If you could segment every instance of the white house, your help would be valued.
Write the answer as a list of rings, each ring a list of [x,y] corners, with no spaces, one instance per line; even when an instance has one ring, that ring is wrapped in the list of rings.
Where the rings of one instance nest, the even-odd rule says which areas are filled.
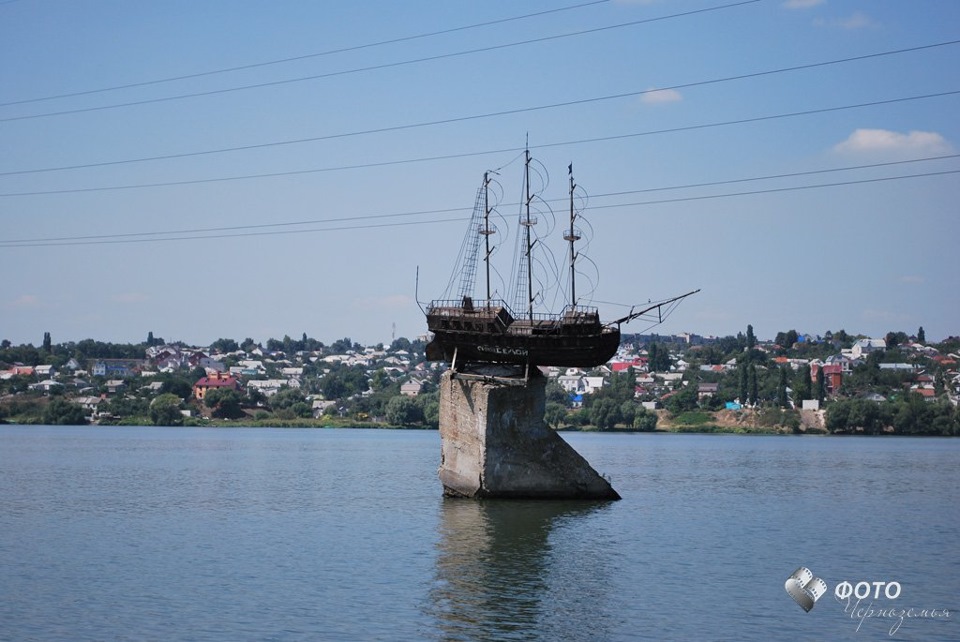
[[[877,350],[886,350],[886,343],[884,339],[870,339],[861,339],[856,341],[851,348],[851,354],[854,359],[859,359]]]

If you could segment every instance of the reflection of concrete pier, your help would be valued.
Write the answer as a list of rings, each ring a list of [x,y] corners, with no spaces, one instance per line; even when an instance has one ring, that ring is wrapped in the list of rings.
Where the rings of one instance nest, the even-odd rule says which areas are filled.
[[[584,548],[581,533],[591,532],[593,516],[613,507],[608,502],[515,500],[461,501],[447,499],[442,502],[434,583],[423,609],[439,628],[438,640],[561,640],[582,637],[572,633],[590,631],[589,639],[610,639],[608,614],[617,552],[592,543]]]
[[[544,423],[545,395],[545,378],[537,376],[524,383],[522,378],[512,385],[507,385],[501,380],[472,376],[465,377],[448,371],[443,375],[440,394],[440,425],[442,451],[439,475],[446,495],[479,498],[492,497],[574,499],[621,499],[610,483],[596,472],[585,459]]]

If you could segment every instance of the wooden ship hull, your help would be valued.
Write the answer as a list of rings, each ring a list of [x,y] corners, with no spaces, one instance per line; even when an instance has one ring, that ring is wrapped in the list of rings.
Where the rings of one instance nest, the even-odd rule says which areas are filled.
[[[477,307],[449,302],[436,302],[427,309],[427,325],[434,336],[426,348],[427,360],[450,362],[456,370],[457,364],[483,362],[513,364],[527,366],[593,367],[604,364],[614,356],[620,344],[620,328],[602,325],[595,310],[569,310],[560,315],[537,315],[533,318],[515,319],[504,305]]]

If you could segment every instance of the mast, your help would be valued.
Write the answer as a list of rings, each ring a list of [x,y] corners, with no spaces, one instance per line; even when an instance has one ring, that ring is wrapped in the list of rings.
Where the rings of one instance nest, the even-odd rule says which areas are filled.
[[[486,271],[486,302],[491,301],[490,276],[490,254],[491,256],[490,235],[495,232],[490,228],[490,217],[491,209],[489,205],[489,182],[490,184],[489,172],[484,172],[484,193],[483,197],[484,217],[484,226],[481,232],[485,237],[485,259],[484,259]]]
[[[581,237],[575,227],[575,223],[576,215],[574,205],[574,191],[576,186],[572,172],[572,163],[568,166],[569,182],[569,231],[565,233],[563,238],[569,242],[569,268],[570,290],[570,300],[571,310],[575,309],[577,303],[575,283],[576,271],[575,265],[577,256],[575,249],[575,244]]]
[[[531,227],[537,222],[531,217],[530,208],[530,204],[532,199],[530,189],[530,167],[531,157],[528,148],[525,151],[525,219],[522,223],[524,227],[524,240],[526,248],[526,272],[528,304],[528,315],[532,324],[533,319],[533,304],[534,300],[533,291],[532,266],[532,253],[533,243],[531,237]]]

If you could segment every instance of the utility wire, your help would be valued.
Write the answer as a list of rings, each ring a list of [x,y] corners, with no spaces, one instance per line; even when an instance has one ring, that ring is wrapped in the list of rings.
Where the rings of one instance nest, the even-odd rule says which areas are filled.
[[[187,80],[270,66],[339,54],[406,42],[496,25],[607,3],[611,0],[594,0],[589,2],[516,16],[498,19],[436,31],[350,46],[308,54],[182,75],[106,87],[0,103],[0,107],[10,106],[83,96]],[[7,0],[11,2],[18,0]]]
[[[0,176],[5,176],[81,169],[219,154],[322,141],[420,128],[552,109],[634,97],[665,90],[676,90],[797,71],[885,56],[895,55],[938,47],[960,44],[960,40],[939,43],[832,60],[686,83],[655,89],[650,89],[530,107],[526,107],[417,123],[411,123],[335,134],[215,149],[74,165],[1,172]],[[929,96],[945,95],[958,92],[950,91]]]
[[[483,53],[602,32],[665,20],[737,7],[758,2],[762,0],[742,0],[738,2],[657,17],[537,38],[418,58],[301,77],[205,91],[107,105],[1,118],[0,122],[9,122],[92,112],[217,95],[247,90],[278,86],[352,74],[379,70]]]
[[[461,217],[420,221],[339,226],[331,228],[240,232],[259,228],[323,224],[342,221],[423,215],[467,210],[468,208],[446,209],[347,218],[343,217],[311,221],[175,231],[40,239],[26,239],[18,241],[0,241],[0,247],[34,247],[109,244],[231,238],[245,236],[260,236],[354,230],[467,221],[470,217]],[[624,208],[788,192],[803,190],[832,188],[919,178],[951,175],[960,173],[960,169],[852,180],[836,182],[753,190],[730,193],[682,197],[591,206],[591,210]],[[917,161],[897,161],[889,163],[760,177],[663,188],[653,188],[612,193],[595,197],[622,195],[655,191],[719,185],[756,180],[761,180],[883,166]],[[934,160],[960,156],[959,154],[919,160]],[[185,234],[188,236],[175,236],[159,237],[173,234]],[[232,233],[208,234],[211,232],[236,232]]]
[[[315,173],[320,173],[429,162],[433,162],[472,157],[517,152],[524,148],[511,148],[468,152],[427,157],[413,158],[320,168],[222,177],[113,186],[105,186],[24,192],[0,193],[0,198],[151,188],[294,176]],[[746,124],[771,120],[811,115],[918,100],[943,97],[960,94],[960,89],[930,94],[896,98],[857,104],[822,108],[709,123],[705,123],[603,137],[546,143],[534,146],[533,149],[541,149],[601,142],[735,125]],[[28,173],[30,169],[18,172],[0,173],[0,177]],[[53,169],[35,170],[34,172],[57,171]]]

